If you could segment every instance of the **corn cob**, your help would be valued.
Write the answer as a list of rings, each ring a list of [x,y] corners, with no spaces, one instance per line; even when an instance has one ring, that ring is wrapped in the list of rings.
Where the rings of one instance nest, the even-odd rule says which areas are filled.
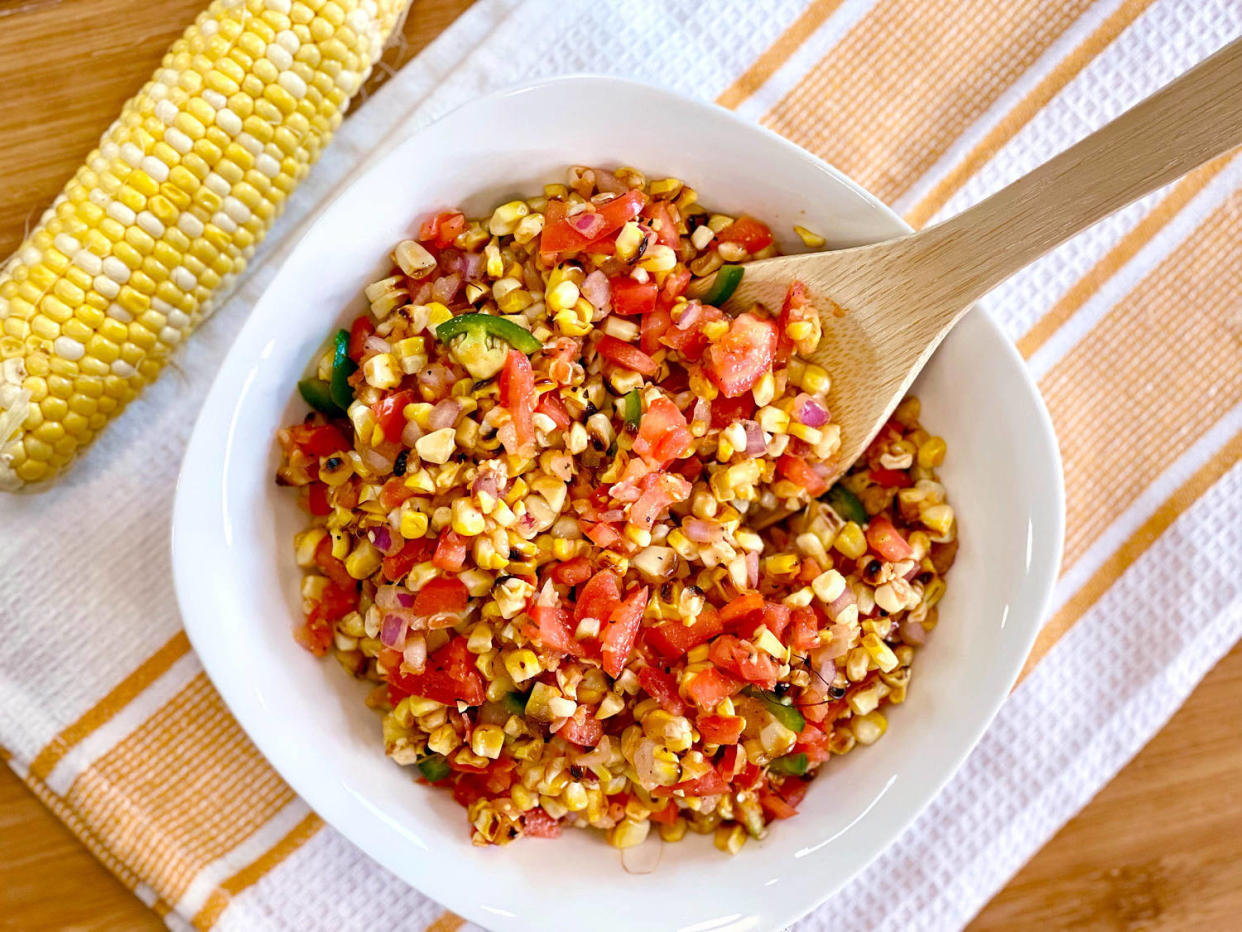
[[[209,312],[243,268],[287,198],[337,128],[350,97],[359,89],[409,0],[216,0],[170,49],[151,81],[131,100],[22,245],[0,270],[0,488],[15,489],[53,477],[160,371],[177,345]]]

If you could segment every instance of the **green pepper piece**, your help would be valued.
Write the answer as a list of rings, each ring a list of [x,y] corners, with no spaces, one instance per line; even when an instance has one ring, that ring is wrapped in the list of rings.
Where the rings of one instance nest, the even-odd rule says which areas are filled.
[[[432,783],[438,782],[449,776],[450,768],[445,757],[437,754],[433,754],[419,761],[417,765],[426,780]]]
[[[337,332],[334,338],[334,356],[330,387],[332,399],[342,411],[346,411],[354,399],[354,392],[347,379],[357,370],[358,366],[348,355],[349,339],[349,332],[343,329]]]
[[[642,414],[641,401],[640,395],[638,389],[633,389],[624,396],[624,419],[627,424],[634,429],[638,429]]]
[[[713,306],[718,306],[730,298],[743,278],[744,268],[739,265],[723,265],[717,272],[709,289],[702,299],[702,303]]]
[[[334,400],[329,383],[323,380],[315,378],[310,378],[299,381],[298,389],[302,397],[313,409],[329,416],[339,416],[344,413]]]
[[[806,722],[804,716],[797,709],[783,703],[778,699],[774,693],[764,691],[753,688],[749,688],[749,694],[761,700],[769,711],[778,722],[795,733],[799,733],[805,728]]]
[[[852,521],[862,525],[867,525],[869,518],[866,511],[857,497],[847,488],[838,482],[825,494],[824,498],[832,509],[841,517],[848,521]]]
[[[436,336],[442,342],[446,343],[461,334],[484,334],[501,339],[525,354],[530,355],[542,348],[542,344],[527,330],[515,323],[498,316],[484,313],[466,313],[451,318],[436,328]]]
[[[784,756],[772,761],[769,766],[769,772],[785,775],[800,776],[805,774],[808,766],[808,758],[806,753],[799,753]]]
[[[504,708],[509,714],[520,716],[524,715],[528,696],[522,692],[511,691],[506,693],[502,700],[502,704]]]

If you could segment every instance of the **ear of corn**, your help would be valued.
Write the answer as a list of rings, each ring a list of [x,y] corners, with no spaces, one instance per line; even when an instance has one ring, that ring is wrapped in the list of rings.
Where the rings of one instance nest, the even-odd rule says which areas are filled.
[[[349,99],[362,84],[409,0],[216,0],[170,49],[151,81],[129,103],[20,248],[0,270],[0,488],[13,489],[51,478],[158,373],[181,340],[211,311],[213,296],[223,295],[340,122]]]

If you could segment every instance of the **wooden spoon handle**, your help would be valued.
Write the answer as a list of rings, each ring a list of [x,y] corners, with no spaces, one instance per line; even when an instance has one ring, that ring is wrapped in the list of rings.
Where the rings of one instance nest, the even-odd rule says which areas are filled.
[[[906,260],[917,265],[919,280],[935,283],[925,308],[945,315],[946,328],[974,301],[1041,255],[1115,211],[1242,142],[1242,40],[1237,40],[1096,132],[968,210],[911,238]]]

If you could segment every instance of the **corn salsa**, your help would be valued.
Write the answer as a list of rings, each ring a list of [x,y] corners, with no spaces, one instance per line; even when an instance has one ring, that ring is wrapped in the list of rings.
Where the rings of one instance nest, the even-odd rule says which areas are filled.
[[[446,788],[463,807],[476,845],[558,835],[564,826],[599,828],[620,849],[640,844],[654,829],[668,842],[699,831],[731,854],[796,812],[810,781],[829,761],[885,734],[887,707],[905,701],[914,653],[932,627],[957,546],[955,516],[937,476],[946,443],[920,427],[918,399],[906,398],[860,460],[833,484],[841,435],[828,407],[829,373],[807,360],[824,336],[812,294],[794,281],[780,308],[721,309],[745,274],[743,262],[776,254],[773,231],[759,218],[712,213],[678,178],[649,180],[636,170],[572,167],[566,180],[472,220],[456,209],[437,213],[393,250],[390,274],[365,288],[370,309],[334,336],[299,390],[313,411],[280,433],[279,483],[295,488],[310,522],[295,539],[305,619],[295,635],[315,655],[332,654],[350,674],[374,684],[367,702],[382,713],[384,751],[421,781]],[[793,514],[765,529],[764,515]]]

